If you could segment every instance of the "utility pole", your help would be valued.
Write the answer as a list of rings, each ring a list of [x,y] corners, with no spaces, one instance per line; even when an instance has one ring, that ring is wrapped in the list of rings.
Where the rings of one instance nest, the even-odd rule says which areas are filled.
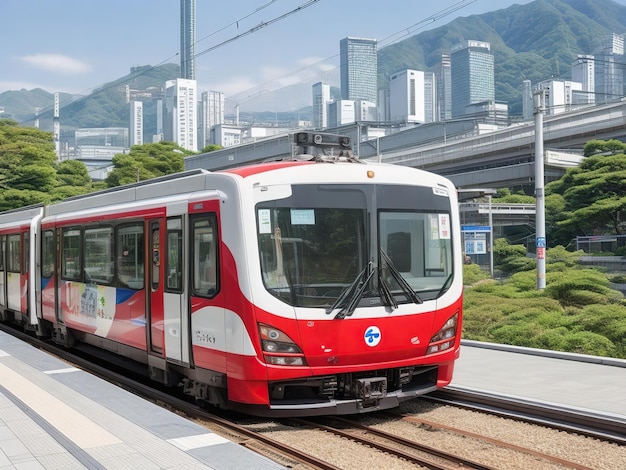
[[[535,124],[535,187],[536,209],[536,257],[537,279],[537,289],[544,289],[546,285],[545,270],[546,235],[545,230],[545,203],[544,180],[544,157],[543,134],[543,117],[545,110],[545,97],[544,90],[539,89],[533,94],[534,102]]]

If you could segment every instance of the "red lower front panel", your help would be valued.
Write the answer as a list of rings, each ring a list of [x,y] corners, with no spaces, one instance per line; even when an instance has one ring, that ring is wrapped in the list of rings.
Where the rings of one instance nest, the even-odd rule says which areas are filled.
[[[460,303],[444,310],[422,314],[370,319],[365,318],[333,319],[321,321],[296,321],[261,313],[256,315],[266,324],[272,322],[299,345],[304,353],[306,366],[279,366],[266,364],[262,354],[258,332],[244,326],[239,317],[239,326],[247,331],[238,339],[236,348],[232,343],[227,347],[230,351],[219,351],[219,337],[217,332],[214,347],[210,342],[203,346],[194,344],[193,353],[196,367],[208,368],[225,373],[228,378],[228,396],[230,401],[247,404],[266,405],[272,402],[272,388],[281,383],[290,384],[293,388],[305,389],[310,386],[316,390],[318,378],[338,377],[340,381],[350,381],[365,377],[389,377],[389,387],[399,391],[404,386],[418,390],[445,386],[451,381],[455,360],[458,356],[460,340],[460,325],[456,335],[450,338],[450,347],[434,354],[426,354],[433,335],[456,313],[460,316]],[[250,354],[235,353],[234,349],[240,349],[247,340],[257,350]],[[230,311],[231,320],[226,322],[232,327],[237,317]],[[200,319],[204,314],[200,308],[196,313]],[[403,374],[410,376],[406,380],[398,377]],[[345,390],[353,386],[347,384]]]

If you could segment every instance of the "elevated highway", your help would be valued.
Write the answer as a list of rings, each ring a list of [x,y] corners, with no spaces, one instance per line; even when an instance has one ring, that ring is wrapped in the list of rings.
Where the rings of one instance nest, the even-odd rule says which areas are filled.
[[[412,148],[408,147],[392,149],[383,153],[381,161],[425,169],[448,177],[459,187],[512,187],[534,182],[534,156],[535,138],[534,121],[511,126],[485,134],[453,138],[446,141]],[[544,118],[544,149],[566,149],[577,150],[581,155],[584,144],[590,140],[626,139],[626,100],[613,103],[580,109]],[[561,177],[567,167],[575,165],[576,159],[563,159],[563,153],[546,151],[545,176],[548,181]],[[362,147],[360,158],[367,158],[370,150]]]
[[[420,168],[446,176],[460,188],[487,187],[497,188],[522,186],[534,183],[534,159],[535,133],[533,120],[486,133],[477,134],[479,126],[469,120],[426,124],[398,132],[378,139],[361,142],[356,152],[361,159],[379,159],[383,162]],[[564,151],[570,150],[580,155],[585,142],[595,139],[607,140],[611,139],[626,140],[626,101],[621,100],[607,104],[577,109],[552,116],[544,116],[545,177],[547,181],[560,178],[568,167],[576,165],[580,159],[574,156],[568,157]],[[201,168],[215,170],[273,158],[290,156],[294,150],[289,135],[284,135],[209,153],[185,158],[185,169]],[[355,142],[359,142],[364,127],[369,126],[375,127],[375,123],[361,123],[327,131],[349,135]],[[560,153],[549,151],[559,149]]]

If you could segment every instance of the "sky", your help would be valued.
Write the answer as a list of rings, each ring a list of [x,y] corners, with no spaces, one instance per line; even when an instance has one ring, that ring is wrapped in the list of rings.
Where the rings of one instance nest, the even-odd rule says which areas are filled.
[[[311,84],[321,80],[337,87],[339,83],[339,41],[347,36],[375,38],[382,47],[427,30],[442,26],[456,18],[494,11],[516,4],[528,4],[530,0],[230,0],[196,0],[196,76],[199,91],[224,91],[227,109],[239,104],[241,111],[292,111],[311,104]],[[128,74],[132,66],[180,63],[180,0],[0,0],[0,91],[41,88],[47,91],[86,94],[95,88]]]

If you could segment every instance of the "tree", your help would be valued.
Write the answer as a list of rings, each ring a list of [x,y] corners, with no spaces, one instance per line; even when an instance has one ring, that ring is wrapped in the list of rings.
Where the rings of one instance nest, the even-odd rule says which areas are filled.
[[[51,133],[28,127],[20,127],[17,122],[0,118],[0,188],[4,189],[0,195],[0,209],[5,210],[12,209],[26,205],[50,201],[49,192],[57,185],[56,172],[54,167],[57,157],[55,152]]]
[[[52,193],[52,201],[58,201],[70,197],[94,191],[96,189],[93,183],[86,167],[84,163],[77,160],[65,160],[56,164],[58,185],[54,189]]]
[[[551,228],[551,243],[567,245],[571,239],[579,235],[623,234],[626,230],[622,214],[626,214],[626,155],[622,152],[626,151],[626,145],[618,141],[590,141],[585,147],[585,153],[596,154],[585,159],[578,168],[569,168],[562,178],[546,185],[546,226]]]
[[[534,269],[536,261],[526,256],[526,249],[524,245],[510,245],[507,240],[503,238],[495,239],[494,250],[494,260],[500,270],[506,273],[511,273],[521,271],[526,271]]]
[[[221,145],[215,144],[210,144],[206,146],[198,153],[208,153],[213,151],[220,150],[223,148]]]
[[[113,157],[114,168],[105,181],[108,188],[112,187],[184,171],[184,157],[196,154],[179,146],[173,142],[159,142],[133,146],[128,154],[118,154]]]
[[[608,141],[596,140],[592,140],[588,142],[584,145],[584,157],[592,156],[598,154],[608,154],[625,153],[626,149],[626,144],[616,139],[612,139]]]
[[[39,203],[49,203],[92,191],[95,189],[85,165],[81,162],[75,160],[57,161],[52,134],[35,128],[21,127],[16,121],[0,119],[0,190],[0,210],[8,210]]]

